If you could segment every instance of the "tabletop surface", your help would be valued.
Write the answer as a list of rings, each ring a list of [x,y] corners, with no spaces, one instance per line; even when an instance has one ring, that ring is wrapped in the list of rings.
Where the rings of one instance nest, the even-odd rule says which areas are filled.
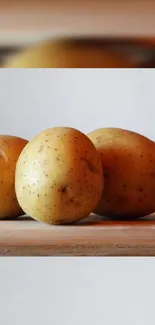
[[[23,217],[16,220],[0,220],[0,256],[155,256],[155,214],[132,222],[114,221],[106,220],[94,215],[89,216],[88,218],[76,224],[67,226],[54,226],[48,225],[35,221],[28,217]]]

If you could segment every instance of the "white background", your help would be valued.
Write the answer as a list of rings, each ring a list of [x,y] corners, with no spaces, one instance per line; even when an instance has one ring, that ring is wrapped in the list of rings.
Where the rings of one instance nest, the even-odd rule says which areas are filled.
[[[155,74],[154,70],[110,69],[100,70],[60,69],[24,69],[4,69],[0,71],[0,123],[1,133],[6,133],[18,135],[25,137],[29,139],[45,128],[57,125],[70,125],[81,129],[86,132],[99,127],[110,126],[115,126],[127,128],[137,131],[146,135],[155,140]]]
[[[102,324],[111,325],[115,324],[124,325],[155,325],[154,311],[155,297],[155,259],[135,259],[75,258],[45,258],[41,259],[35,258],[0,258],[0,325],[39,325],[43,324],[50,325],[85,325]],[[0,70],[0,133],[19,135],[30,139],[38,132],[48,127],[60,125],[69,125],[87,132],[98,127],[114,126],[132,129],[145,135],[155,140],[155,70],[29,70],[12,70]]]

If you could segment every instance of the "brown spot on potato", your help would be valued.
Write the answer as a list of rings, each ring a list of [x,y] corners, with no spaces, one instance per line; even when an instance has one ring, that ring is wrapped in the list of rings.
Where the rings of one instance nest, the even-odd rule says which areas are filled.
[[[61,192],[64,193],[65,193],[67,188],[68,187],[64,186],[61,188]]]
[[[94,165],[93,166],[92,162],[85,158],[81,158],[81,160],[85,161],[90,172],[94,173],[98,173],[98,171]]]

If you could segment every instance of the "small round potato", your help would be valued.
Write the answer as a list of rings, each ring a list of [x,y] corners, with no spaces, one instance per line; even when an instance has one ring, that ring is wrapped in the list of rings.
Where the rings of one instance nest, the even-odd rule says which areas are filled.
[[[97,214],[114,219],[133,219],[145,216],[154,212],[155,212],[155,143],[147,138],[139,134],[126,130],[114,128],[104,128],[93,131],[87,135],[89,137],[96,147],[101,156],[103,168],[105,184],[104,187],[104,192],[99,204],[95,210]]]
[[[15,185],[17,198],[23,210],[33,218],[40,221],[50,224],[66,224],[75,222],[86,217],[95,209],[101,197],[103,189],[103,174],[100,156],[92,142],[81,132],[75,129],[68,127],[55,127],[44,131],[30,141],[21,154],[18,161],[16,171],[16,178]]]

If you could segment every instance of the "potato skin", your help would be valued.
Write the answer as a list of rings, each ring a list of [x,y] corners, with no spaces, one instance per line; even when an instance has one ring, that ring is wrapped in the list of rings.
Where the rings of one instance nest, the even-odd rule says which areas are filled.
[[[19,216],[23,214],[23,212],[21,208],[18,203],[15,192],[15,173],[16,163],[21,152],[25,146],[28,142],[27,140],[15,136],[7,135],[0,135],[0,219],[11,218],[13,218]]]
[[[95,147],[85,134],[79,131],[69,127],[57,127],[46,130],[42,132],[29,142],[20,156],[16,168],[16,178],[15,185],[17,197],[22,209],[34,219],[50,224],[65,224],[75,222],[88,216],[94,210],[100,199],[103,191],[103,174],[100,156]]]
[[[95,210],[97,214],[114,219],[133,219],[145,216],[154,212],[155,212],[155,146],[154,142],[139,134],[127,130],[116,128],[104,128],[93,131],[87,135],[89,137],[96,147],[101,156],[105,182],[103,194],[99,204]]]

